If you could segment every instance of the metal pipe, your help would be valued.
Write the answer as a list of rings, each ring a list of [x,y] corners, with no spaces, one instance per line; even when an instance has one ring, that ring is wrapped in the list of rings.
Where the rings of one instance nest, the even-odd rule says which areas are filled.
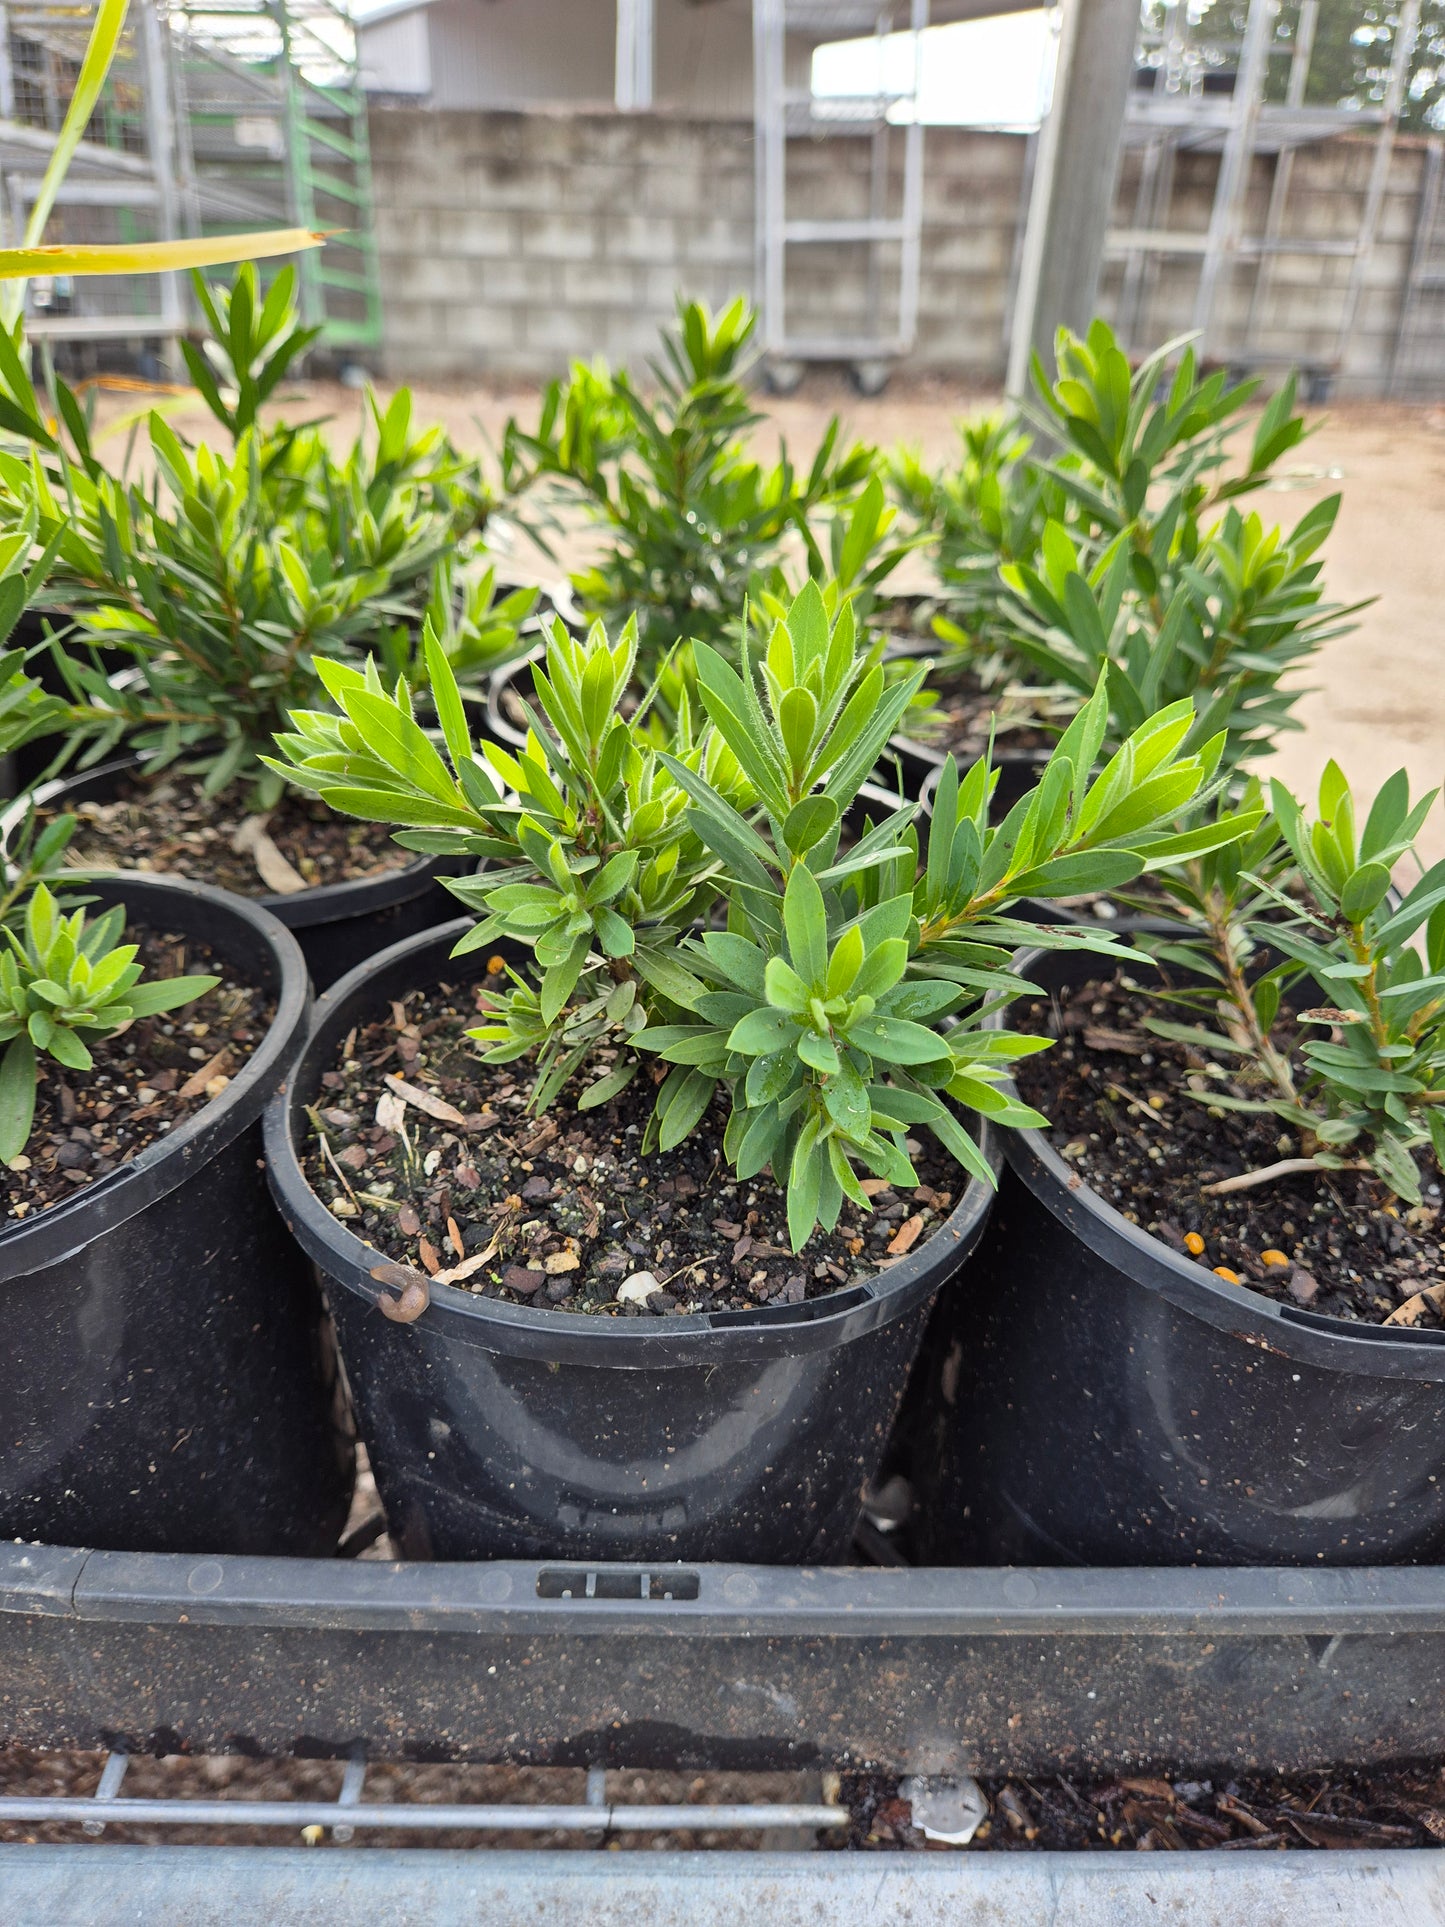
[[[1272,279],[1274,253],[1282,235],[1296,152],[1294,145],[1283,145],[1277,155],[1264,231],[1264,246],[1255,279],[1245,330],[1246,349],[1253,341],[1262,315]],[[1302,107],[1318,24],[1319,0],[1301,0],[1295,45],[1291,57],[1286,103],[1289,108]]]
[[[1374,248],[1393,155],[1394,144],[1420,18],[1420,0],[1405,0],[1397,28],[1388,83],[1382,109],[1382,119],[1374,150],[1354,263],[1346,292],[1337,339],[1335,359],[1341,373],[1355,327],[1358,309]]]
[[[912,350],[916,339],[920,289],[924,143],[924,132],[919,102],[922,80],[922,34],[929,22],[929,0],[911,0],[913,114],[905,134],[900,303],[897,331],[906,353]]]
[[[1403,293],[1386,392],[1391,400],[1399,396],[1404,369],[1403,360],[1410,338],[1417,297],[1428,285],[1427,263],[1436,229],[1441,197],[1442,174],[1445,170],[1445,142],[1437,135],[1427,140],[1410,257]]]
[[[617,109],[624,112],[643,111],[652,108],[654,96],[654,29],[653,0],[616,0],[616,31],[614,96]]]
[[[344,1827],[425,1830],[627,1832],[668,1831],[740,1831],[794,1828],[817,1829],[847,1825],[847,1810],[822,1804],[649,1805],[483,1805],[357,1804],[344,1807],[333,1801],[241,1801],[134,1798],[106,1800],[102,1807],[105,1824],[249,1826],[299,1828],[309,1826],[334,1827],[344,1814]],[[0,1797],[0,1822],[97,1822],[97,1797]]]
[[[1230,127],[1224,145],[1192,322],[1200,337],[1200,353],[1208,350],[1217,294],[1237,251],[1243,199],[1246,194],[1267,65],[1268,44],[1276,10],[1276,0],[1251,0],[1240,61],[1236,75]]]

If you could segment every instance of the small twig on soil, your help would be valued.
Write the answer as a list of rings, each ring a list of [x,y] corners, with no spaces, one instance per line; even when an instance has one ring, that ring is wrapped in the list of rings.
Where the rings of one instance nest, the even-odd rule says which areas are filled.
[[[345,1173],[332,1151],[327,1136],[323,1133],[320,1137],[323,1153],[353,1204],[357,1203],[355,1193]]]

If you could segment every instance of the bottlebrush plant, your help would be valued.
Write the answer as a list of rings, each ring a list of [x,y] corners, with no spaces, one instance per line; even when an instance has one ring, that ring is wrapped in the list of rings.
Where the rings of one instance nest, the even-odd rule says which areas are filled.
[[[650,677],[674,644],[694,639],[731,652],[749,593],[776,568],[785,536],[801,530],[815,565],[821,566],[821,547],[806,531],[810,518],[844,509],[865,488],[878,465],[877,452],[861,444],[840,451],[838,420],[830,421],[808,470],[796,470],[784,449],[772,466],[758,462],[747,441],[759,419],[745,382],[757,315],[740,296],[715,316],[701,302],[679,302],[677,326],[663,335],[661,357],[651,366],[657,392],[647,398],[627,371],[580,363],[546,391],[535,432],[507,424],[505,476],[514,496],[542,484],[565,504],[583,507],[603,540],[597,562],[572,576],[583,609],[616,627],[635,616],[643,671]],[[869,554],[870,573],[882,558]]]
[[[1319,554],[1340,509],[1337,494],[1313,506],[1289,532],[1235,504],[1263,486],[1307,432],[1290,377],[1259,414],[1241,455],[1234,453],[1259,382],[1231,383],[1223,370],[1201,375],[1192,346],[1171,341],[1133,371],[1109,326],[1096,319],[1084,337],[1059,331],[1055,382],[1035,363],[1037,398],[1019,413],[965,426],[963,462],[935,478],[906,456],[893,464],[894,492],[936,533],[945,611],[935,628],[987,682],[1008,674],[1081,704],[1107,674],[1111,715],[1109,741],[1117,743],[1163,705],[1187,697],[1196,703],[1195,744],[1224,730],[1230,766],[1269,752],[1280,733],[1298,727],[1292,712],[1304,688],[1294,676],[1358,611],[1325,599]]]
[[[1025,940],[1122,952],[1107,934],[1013,922],[1007,912],[1017,898],[1038,892],[1102,890],[1247,834],[1260,812],[1224,812],[1185,834],[1172,827],[1182,812],[1218,794],[1221,741],[1185,752],[1193,711],[1183,702],[1149,720],[1093,775],[1108,716],[1102,685],[1064,735],[1037,789],[994,828],[987,817],[995,777],[986,757],[962,776],[946,763],[931,823],[921,837],[910,802],[875,823],[857,820],[856,799],[927,667],[886,678],[878,649],[859,642],[852,608],[809,582],[775,626],[757,663],[745,636],[737,669],[705,643],[695,646],[699,715],[685,710],[674,750],[657,747],[641,718],[618,715],[637,645],[630,627],[614,645],[597,625],[583,644],[556,627],[538,670],[527,748],[515,758],[488,742],[475,752],[440,650],[429,664],[447,756],[417,726],[404,679],[388,692],[376,671],[322,665],[338,714],[298,713],[273,765],[341,811],[400,825],[406,846],[487,858],[483,871],[449,886],[480,918],[459,951],[508,937],[533,949],[536,980],[521,978],[475,1035],[495,1062],[536,1054],[538,1108],[577,1076],[580,1107],[605,1102],[653,1059],[665,1064],[645,1142],[670,1149],[700,1124],[720,1089],[730,1102],[724,1151],[740,1178],[769,1168],[786,1190],[793,1247],[836,1220],[845,1196],[867,1208],[858,1170],[912,1185],[906,1136],[925,1126],[977,1177],[990,1173],[955,1106],[1006,1122],[1040,1121],[1002,1088],[1011,1064],[1042,1041],[982,1026],[984,1017],[1021,990],[1008,959]]]
[[[146,751],[155,769],[178,759],[213,795],[239,779],[252,784],[258,808],[272,807],[281,787],[257,761],[291,708],[315,701],[321,693],[314,662],[319,653],[362,661],[369,649],[419,681],[417,637],[428,607],[459,676],[472,684],[526,648],[520,631],[536,599],[530,590],[500,598],[471,537],[486,514],[477,466],[458,457],[440,429],[416,430],[404,389],[384,409],[369,397],[370,430],[337,457],[316,425],[262,424],[257,415],[314,332],[299,325],[292,269],[282,269],[263,302],[254,268],[247,265],[229,290],[200,290],[214,334],[188,360],[205,400],[233,443],[227,451],[188,446],[156,411],[147,420],[156,478],[144,485],[108,471],[95,452],[85,411],[64,382],[54,382],[58,420],[37,394],[16,345],[0,330],[0,422],[31,442],[30,457],[0,450],[0,516],[7,526],[30,526],[51,556],[41,607],[54,608],[65,627],[50,645],[70,704],[44,712],[60,746],[57,762],[92,764],[119,747]]]
[[[1417,860],[1414,843],[1439,792],[1411,804],[1407,772],[1397,771],[1383,786],[1361,825],[1346,777],[1332,761],[1323,774],[1313,823],[1283,784],[1271,784],[1272,813],[1245,842],[1161,879],[1192,934],[1148,944],[1159,961],[1183,966],[1201,987],[1175,986],[1168,995],[1198,1013],[1192,1026],[1154,1018],[1152,1030],[1201,1050],[1213,1074],[1197,1092],[1203,1102],[1226,1109],[1272,1113],[1300,1132],[1301,1154],[1209,1187],[1215,1192],[1242,1189],[1293,1173],[1344,1168],[1369,1169],[1410,1205],[1421,1202],[1419,1156],[1428,1153],[1445,1169],[1445,860],[1426,868]],[[1392,873],[1412,861],[1421,874],[1400,898],[1390,895]],[[1304,984],[1303,1005],[1287,1023],[1290,993]]]

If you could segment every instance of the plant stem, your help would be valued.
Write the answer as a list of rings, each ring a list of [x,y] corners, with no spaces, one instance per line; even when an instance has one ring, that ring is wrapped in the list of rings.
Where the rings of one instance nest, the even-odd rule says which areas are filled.
[[[1296,1157],[1281,1160],[1271,1165],[1237,1175],[1202,1188],[1202,1196],[1218,1196],[1254,1188],[1282,1177],[1323,1169],[1359,1170],[1369,1168],[1364,1161],[1356,1161],[1340,1165],[1325,1165],[1318,1157]]]
[[[1239,960],[1233,940],[1234,925],[1221,893],[1216,889],[1201,897],[1204,907],[1211,947],[1224,976],[1230,1000],[1244,1024],[1249,1042],[1270,1079],[1291,1105],[1298,1106],[1299,1100],[1288,1059],[1276,1048],[1262,1021]]]

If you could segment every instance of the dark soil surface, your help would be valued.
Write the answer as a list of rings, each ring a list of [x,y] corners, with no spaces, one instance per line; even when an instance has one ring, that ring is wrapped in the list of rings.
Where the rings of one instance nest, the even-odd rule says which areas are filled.
[[[215,798],[206,798],[197,779],[168,772],[153,781],[128,778],[114,802],[75,805],[80,824],[67,855],[72,864],[184,875],[248,897],[295,892],[299,882],[276,875],[269,882],[259,866],[268,856],[249,839],[258,824],[304,888],[360,879],[396,870],[416,857],[393,841],[387,827],[336,815],[317,799],[288,791],[275,809],[262,819],[251,818],[244,806],[244,786],[238,784]]]
[[[124,940],[137,944],[146,979],[213,973],[222,981],[197,1002],[138,1022],[112,1037],[88,1044],[95,1062],[91,1072],[70,1071],[43,1056],[34,1125],[24,1154],[0,1170],[8,1217],[17,1219],[51,1204],[134,1159],[139,1152],[218,1097],[265,1036],[275,1007],[257,986],[243,982],[232,967],[201,942],[129,924]]]
[[[901,731],[941,754],[952,752],[964,769],[985,752],[991,727],[995,735],[995,757],[1028,754],[1044,758],[1057,740],[1058,732],[1040,725],[1042,693],[983,687],[971,672],[935,670],[923,689],[938,699],[929,708],[909,710]],[[1068,717],[1059,715],[1060,728]]]
[[[579,1086],[569,1086],[540,1118],[525,1108],[533,1077],[530,1064],[487,1065],[465,1031],[479,1022],[480,985],[419,991],[346,1038],[312,1112],[318,1134],[302,1155],[309,1182],[339,1219],[387,1258],[484,1296],[609,1316],[663,1315],[799,1302],[872,1277],[938,1228],[961,1194],[966,1176],[930,1137],[908,1141],[921,1184],[910,1194],[871,1181],[874,1209],[867,1215],[846,1202],[835,1233],[816,1232],[801,1255],[789,1249],[784,1193],[767,1176],[735,1183],[722,1157],[723,1098],[676,1151],[640,1154],[655,1088],[646,1066],[612,1104],[582,1113],[571,1107]],[[438,1119],[395,1088],[398,1079],[442,1108]]]
[[[1365,1773],[1346,1770],[1294,1776],[1259,1775],[1179,1780],[1139,1776],[1090,1780],[1051,1778],[984,1781],[991,1812],[976,1832],[969,1851],[1070,1850],[1164,1851],[1418,1848],[1438,1846],[1445,1840],[1445,1774],[1435,1767]],[[892,1781],[844,1776],[841,1796],[854,1815],[847,1846],[877,1851],[930,1845],[913,1825],[911,1809]]]
[[[1206,1198],[1203,1186],[1299,1154],[1297,1137],[1278,1119],[1210,1108],[1191,1094],[1190,1081],[1237,1095],[1259,1095],[1225,1080],[1203,1080],[1201,1053],[1146,1032],[1143,1020],[1159,1013],[1159,1003],[1128,990],[1118,978],[1086,984],[1021,1009],[1018,1026],[1060,1037],[1057,1047],[1020,1063],[1018,1081],[1023,1096],[1052,1120],[1051,1141],[1087,1184],[1128,1218],[1193,1260],[1271,1298],[1349,1320],[1379,1324],[1425,1288],[1445,1283],[1445,1250],[1440,1237],[1441,1180],[1433,1165],[1425,1173],[1425,1204],[1414,1208],[1393,1201],[1385,1186],[1366,1172],[1337,1171],[1292,1175],[1246,1191]],[[1445,1321],[1427,1304],[1409,1321],[1439,1329]]]

